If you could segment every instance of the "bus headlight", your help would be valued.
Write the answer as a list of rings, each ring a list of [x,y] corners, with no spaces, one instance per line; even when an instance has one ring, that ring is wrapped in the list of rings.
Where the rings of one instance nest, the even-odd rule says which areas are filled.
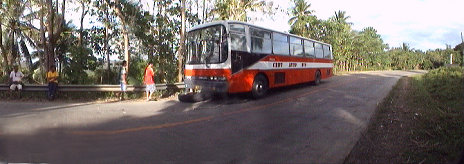
[[[210,75],[209,80],[216,81],[225,81],[226,79],[226,77],[222,76],[211,76]]]
[[[227,78],[223,76],[219,76],[218,78],[217,76],[217,80],[225,81],[226,79]]]

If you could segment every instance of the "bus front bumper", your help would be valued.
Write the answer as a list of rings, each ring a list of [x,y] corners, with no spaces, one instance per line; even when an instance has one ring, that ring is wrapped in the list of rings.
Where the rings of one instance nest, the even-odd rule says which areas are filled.
[[[185,78],[184,82],[186,86],[186,88],[193,89],[197,90],[198,89],[202,91],[200,92],[228,92],[228,84],[227,80],[219,79],[214,79],[194,77],[188,77],[190,78]]]

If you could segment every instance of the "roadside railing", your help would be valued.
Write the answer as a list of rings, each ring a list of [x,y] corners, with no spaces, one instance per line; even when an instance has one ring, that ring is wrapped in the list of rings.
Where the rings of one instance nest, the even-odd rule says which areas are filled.
[[[120,85],[59,85],[58,87],[58,91],[63,92],[118,92],[122,89],[120,89]],[[173,84],[156,84],[156,89],[158,90],[177,89],[181,89],[185,88],[185,87],[184,83],[175,83]],[[26,84],[25,84],[23,88],[23,91],[48,91],[48,85]],[[127,88],[127,92],[140,92],[145,91],[145,85],[128,85]],[[9,85],[5,84],[0,84],[0,91],[8,91],[9,89]]]

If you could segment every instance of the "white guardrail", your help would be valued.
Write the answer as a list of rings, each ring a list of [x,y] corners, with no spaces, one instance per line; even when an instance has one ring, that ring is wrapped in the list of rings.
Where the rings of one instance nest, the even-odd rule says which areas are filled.
[[[120,90],[120,85],[58,85],[58,91],[65,92],[119,92]],[[181,89],[185,88],[185,87],[184,83],[175,83],[173,84],[156,84],[156,89],[158,90],[177,89]],[[23,88],[23,91],[48,91],[48,85],[26,84],[25,84]],[[127,87],[127,91],[130,92],[136,92],[145,91],[145,85],[128,85]],[[0,91],[8,91],[9,89],[9,85],[5,84],[0,84]]]

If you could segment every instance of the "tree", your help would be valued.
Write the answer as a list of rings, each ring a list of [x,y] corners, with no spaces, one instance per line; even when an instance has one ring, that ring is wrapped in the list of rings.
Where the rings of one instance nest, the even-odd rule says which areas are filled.
[[[1,37],[0,42],[0,47],[4,60],[5,71],[8,71],[8,67],[15,63],[20,64],[21,57],[20,54],[23,54],[26,59],[26,62],[29,70],[32,71],[33,67],[30,52],[26,44],[26,43],[34,47],[36,46],[33,40],[28,34],[28,32],[37,31],[38,29],[33,26],[28,20],[36,16],[36,12],[26,13],[26,9],[27,5],[31,5],[25,0],[7,0],[5,4],[6,8],[1,7],[1,15],[2,23],[5,22],[5,25],[0,28],[2,32],[4,31],[7,35],[6,40],[8,47],[3,46],[3,35],[0,34]],[[7,27],[4,30],[3,27]]]
[[[2,66],[3,64],[3,69],[2,69],[4,77],[6,75],[8,75],[9,69],[8,69],[9,67],[8,56],[6,52],[5,48],[3,44],[3,32],[2,23],[0,23],[0,50],[3,57]],[[3,9],[3,0],[0,0],[0,11],[2,11],[0,17],[0,22],[3,22]]]
[[[124,58],[126,62],[127,60],[127,66],[126,70],[129,71],[130,59],[129,48],[129,38],[128,21],[127,16],[123,13],[123,9],[127,9],[122,7],[128,5],[130,5],[125,0],[119,1],[121,0],[115,0],[114,2],[110,2],[110,0],[105,0],[108,5],[112,8],[113,8],[116,14],[120,20],[121,24],[121,26],[120,26],[123,37],[124,43]]]
[[[184,52],[185,38],[185,30],[186,22],[185,1],[187,0],[181,0],[181,29],[179,34],[180,36],[180,42],[178,52],[178,73],[178,82],[182,82],[182,72]]]
[[[350,16],[346,16],[346,11],[342,11],[340,10],[336,12],[335,13],[335,18],[334,16],[335,21],[341,24],[351,24],[349,25],[353,24],[346,21],[350,18]]]
[[[312,14],[315,11],[311,10],[310,11],[311,4],[308,3],[304,0],[295,0],[293,1],[295,5],[292,9],[291,13],[293,17],[290,18],[288,22],[291,27],[290,32],[290,33],[295,34],[306,37],[316,39],[320,39],[321,23],[323,23],[319,20],[318,20],[316,16]]]
[[[314,18],[315,17],[311,14],[315,11],[314,10],[310,10],[311,4],[308,3],[304,0],[294,0],[295,6],[292,10],[291,12],[293,16],[293,17],[290,18],[288,22],[292,28],[292,32],[294,33],[298,33],[302,35],[304,35],[304,32],[307,28],[307,24],[310,18]]]
[[[82,47],[83,45],[83,41],[84,31],[83,27],[84,19],[87,14],[90,11],[85,7],[91,2],[88,0],[79,0],[81,7],[81,13],[80,24],[78,45]]]
[[[267,3],[263,0],[216,0],[215,7],[216,8],[212,11],[218,15],[218,19],[221,20],[229,20],[246,21],[248,20],[247,13],[249,11],[255,11],[259,10],[265,13],[269,12],[269,6],[272,6],[272,3]]]

